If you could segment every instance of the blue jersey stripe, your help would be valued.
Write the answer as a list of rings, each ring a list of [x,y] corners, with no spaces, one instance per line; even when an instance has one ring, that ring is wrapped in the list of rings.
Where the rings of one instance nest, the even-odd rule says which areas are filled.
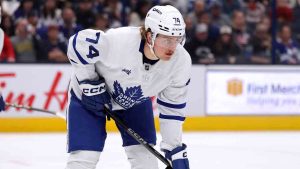
[[[163,106],[176,109],[181,109],[185,107],[186,105],[186,103],[178,104],[174,104],[163,102],[162,100],[158,99],[157,98],[157,103]]]
[[[164,119],[174,120],[183,121],[185,120],[185,117],[179,116],[165,115],[164,115],[160,113],[159,116],[159,118]]]
[[[78,33],[76,33],[75,37],[74,35],[73,44],[73,48],[78,58],[81,62],[83,64],[88,64],[88,62],[86,62],[77,50],[76,47],[76,38],[77,40]]]

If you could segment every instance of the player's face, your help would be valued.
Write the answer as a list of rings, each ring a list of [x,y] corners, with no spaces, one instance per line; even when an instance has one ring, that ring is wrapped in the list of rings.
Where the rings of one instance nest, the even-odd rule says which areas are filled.
[[[173,55],[178,44],[182,42],[183,38],[182,36],[172,36],[158,35],[155,40],[154,45],[154,49],[155,53],[160,59],[165,60],[169,60],[172,56]]]

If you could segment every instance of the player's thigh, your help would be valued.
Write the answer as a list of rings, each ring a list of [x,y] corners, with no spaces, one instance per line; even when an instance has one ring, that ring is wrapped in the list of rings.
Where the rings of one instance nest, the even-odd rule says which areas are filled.
[[[140,104],[136,105],[128,110],[118,111],[116,113],[125,123],[126,125],[132,129],[137,133],[146,141],[150,144],[156,145],[156,134],[154,122],[154,118],[151,99],[150,98]],[[138,145],[136,144],[140,144],[128,134],[126,132],[122,127],[117,124],[117,126],[121,134],[123,142],[123,146]]]
[[[106,137],[107,135],[105,127],[106,119],[105,117],[98,116],[89,111],[85,109],[73,92],[70,98],[68,110],[68,117],[67,121],[68,133],[68,152],[80,150],[102,151],[104,146]]]

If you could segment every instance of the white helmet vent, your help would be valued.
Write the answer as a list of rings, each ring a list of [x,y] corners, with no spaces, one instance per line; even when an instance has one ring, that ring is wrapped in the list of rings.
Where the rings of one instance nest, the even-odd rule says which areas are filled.
[[[159,29],[163,31],[169,32],[169,28],[168,27],[164,27],[161,25],[159,25]]]

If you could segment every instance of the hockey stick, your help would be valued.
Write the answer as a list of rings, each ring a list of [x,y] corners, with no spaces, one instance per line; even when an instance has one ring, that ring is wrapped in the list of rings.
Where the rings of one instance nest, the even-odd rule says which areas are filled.
[[[5,105],[11,107],[19,108],[23,109],[36,111],[41,112],[47,113],[50,114],[55,115],[61,118],[66,119],[65,115],[64,114],[60,112],[56,112],[43,109],[39,108],[35,108],[30,106],[21,105],[9,103],[6,102]]]
[[[124,122],[112,113],[109,109],[105,107],[105,113],[110,117],[117,123],[131,136],[138,142],[143,146],[161,161],[166,165],[167,165],[166,169],[172,169],[172,168],[168,160],[163,156],[156,150],[147,142],[138,134],[132,129],[126,126]],[[64,119],[66,119],[65,115],[64,114],[60,112],[56,112],[34,107],[22,105],[15,104],[9,103],[5,103],[6,106],[30,110],[47,113],[50,114],[55,115]]]
[[[132,129],[127,126],[123,121],[114,114],[106,107],[105,108],[105,113],[110,117],[118,124],[125,129],[126,132],[131,136],[138,142],[143,146],[155,156],[166,165],[167,165],[166,169],[172,169],[172,168],[168,160],[163,156],[156,150],[147,142],[137,133]]]

